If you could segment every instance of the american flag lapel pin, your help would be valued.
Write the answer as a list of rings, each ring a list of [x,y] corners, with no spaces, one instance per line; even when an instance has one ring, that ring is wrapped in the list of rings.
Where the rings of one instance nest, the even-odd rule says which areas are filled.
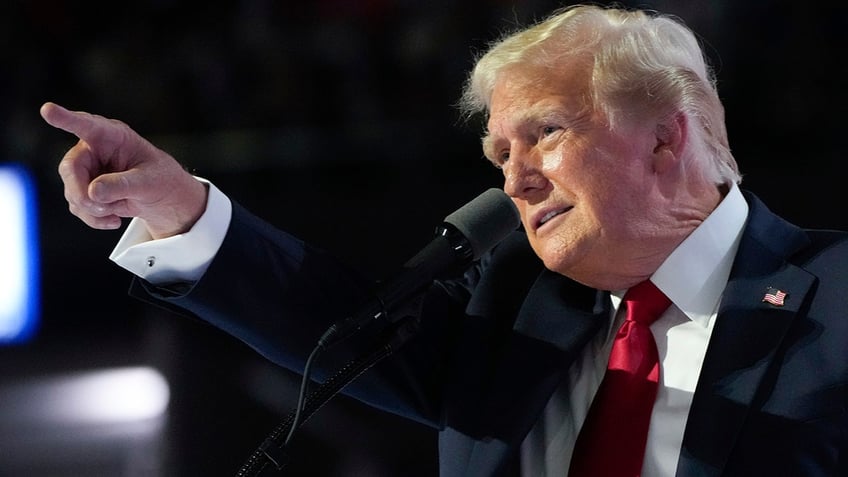
[[[784,306],[785,300],[787,293],[781,290],[772,287],[768,287],[764,296],[761,302],[766,302],[778,307]]]

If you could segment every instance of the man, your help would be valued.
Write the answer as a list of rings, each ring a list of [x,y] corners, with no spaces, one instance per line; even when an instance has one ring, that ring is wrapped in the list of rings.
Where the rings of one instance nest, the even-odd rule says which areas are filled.
[[[457,279],[437,283],[424,298],[420,335],[393,357],[355,381],[349,392],[361,400],[440,428],[440,466],[442,475],[568,475],[569,469],[622,460],[617,451],[637,440],[638,458],[629,475],[848,475],[848,419],[845,412],[848,371],[848,293],[848,237],[843,233],[801,230],[770,213],[754,196],[739,191],[740,177],[724,130],[723,109],[693,33],[671,18],[641,12],[580,6],[556,12],[543,22],[503,39],[478,61],[464,96],[466,108],[489,116],[483,151],[504,172],[504,188],[521,212],[523,227]],[[119,228],[121,217],[136,217],[111,257],[138,276],[132,293],[190,312],[236,336],[276,363],[300,371],[318,335],[360,301],[368,287],[328,256],[255,218],[208,183],[193,178],[174,161],[121,123],[45,103],[44,120],[81,138],[59,165],[71,211],[93,228]],[[625,438],[615,429],[603,432],[600,454],[589,452],[582,442],[604,405],[608,357],[617,350],[616,330],[631,321],[629,293],[647,283],[671,301],[649,329],[656,358],[654,380],[641,437]],[[613,407],[634,400],[629,392],[612,397]]]

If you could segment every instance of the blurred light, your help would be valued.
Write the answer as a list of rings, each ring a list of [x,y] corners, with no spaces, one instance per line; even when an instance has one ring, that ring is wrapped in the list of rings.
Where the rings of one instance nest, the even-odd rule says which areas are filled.
[[[170,397],[170,389],[166,380],[156,369],[148,367],[127,367],[112,369],[71,373],[58,376],[34,378],[8,387],[0,392],[0,401],[3,405],[0,416],[4,421],[41,422],[59,426],[102,425],[128,424],[162,418],[166,413]]]
[[[169,387],[163,376],[155,369],[144,367],[137,367],[84,373],[66,379],[55,388],[56,395],[64,397],[53,410],[58,421],[66,421],[103,424],[138,421],[161,417],[167,409],[170,393]]]
[[[21,342],[33,335],[38,318],[38,251],[36,221],[35,194],[33,182],[25,167],[3,164],[0,168],[0,251],[2,263],[0,267],[0,343]]]

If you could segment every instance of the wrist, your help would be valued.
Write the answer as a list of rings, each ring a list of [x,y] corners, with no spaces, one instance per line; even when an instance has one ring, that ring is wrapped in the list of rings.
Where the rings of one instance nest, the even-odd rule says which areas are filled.
[[[145,223],[150,234],[155,239],[160,239],[188,232],[205,212],[208,199],[208,184],[192,177],[180,199],[172,206],[171,213],[160,221],[146,219]]]

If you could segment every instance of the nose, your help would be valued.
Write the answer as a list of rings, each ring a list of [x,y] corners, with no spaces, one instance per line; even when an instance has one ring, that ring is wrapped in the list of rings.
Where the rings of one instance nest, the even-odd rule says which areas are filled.
[[[505,180],[504,185],[504,190],[510,197],[527,200],[532,199],[533,195],[546,190],[550,184],[542,169],[536,153],[529,151],[511,150],[509,160],[503,164],[502,168]]]

